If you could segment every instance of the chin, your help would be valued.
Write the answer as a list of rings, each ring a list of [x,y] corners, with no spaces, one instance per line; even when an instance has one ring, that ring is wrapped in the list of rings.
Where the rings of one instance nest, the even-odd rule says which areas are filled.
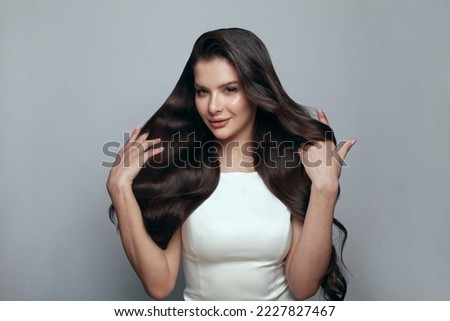
[[[233,136],[231,134],[220,129],[210,128],[210,130],[215,138],[218,140],[227,140]]]
[[[228,141],[231,137],[232,136],[226,135],[217,135],[213,132],[215,139],[219,141]]]

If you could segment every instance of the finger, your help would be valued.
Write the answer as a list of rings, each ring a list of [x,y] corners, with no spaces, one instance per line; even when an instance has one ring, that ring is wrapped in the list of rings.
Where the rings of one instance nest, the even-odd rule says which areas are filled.
[[[135,141],[137,138],[139,134],[141,127],[140,129],[140,125],[137,125],[134,129],[131,135],[125,144],[125,146],[130,143]]]
[[[342,160],[344,159],[352,147],[353,146],[356,144],[356,139],[350,139],[352,140],[347,140],[341,147],[338,151],[339,156],[343,159]]]
[[[150,149],[149,148],[158,144],[161,143],[161,139],[159,138],[155,138],[157,139],[147,140],[142,143],[145,149],[146,150]]]
[[[164,147],[162,146],[157,148],[148,150],[144,153],[144,155],[145,163],[151,157],[153,157],[159,154],[164,151]]]
[[[149,134],[148,130],[146,133],[145,131],[142,135],[141,133],[136,140],[137,141],[141,143],[144,143],[149,135]]]
[[[143,154],[147,151],[152,149],[152,147],[158,144],[160,144],[161,140],[162,139],[158,138],[150,140],[145,140],[146,137],[148,136],[148,133],[143,133],[139,138],[134,141],[129,143],[124,149],[123,153],[127,153],[127,155],[136,155]],[[143,138],[144,140],[141,141]]]
[[[141,130],[142,130],[139,126],[137,127],[136,127],[132,134],[132,135],[128,141],[125,146],[128,147],[132,146],[136,144],[140,144],[142,145],[146,140],[149,134],[149,132],[148,131],[141,134]]]
[[[327,125],[329,125],[329,123],[326,115],[322,109],[320,108],[318,108],[317,112],[318,120],[323,123]]]

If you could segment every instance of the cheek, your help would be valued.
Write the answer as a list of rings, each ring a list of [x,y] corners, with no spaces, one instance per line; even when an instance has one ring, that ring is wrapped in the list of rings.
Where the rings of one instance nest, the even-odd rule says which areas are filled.
[[[231,97],[229,101],[229,105],[234,108],[237,109],[241,108],[244,102],[244,98],[243,100],[242,96],[233,96],[235,97]]]
[[[238,96],[234,97],[230,100],[229,105],[231,108],[237,112],[241,113],[245,112],[248,108],[248,102],[246,98],[241,96]]]
[[[254,111],[254,109],[246,98],[241,96],[241,97],[236,98],[234,102],[233,103],[234,109],[236,114],[239,114],[244,117],[251,117]]]

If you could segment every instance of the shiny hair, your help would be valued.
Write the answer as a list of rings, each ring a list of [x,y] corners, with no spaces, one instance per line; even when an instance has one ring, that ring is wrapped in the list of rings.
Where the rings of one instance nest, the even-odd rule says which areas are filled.
[[[165,102],[142,127],[142,132],[150,132],[150,138],[161,138],[162,144],[166,147],[162,153],[150,159],[135,178],[132,184],[133,191],[141,210],[146,230],[160,248],[165,249],[174,233],[194,210],[212,194],[218,184],[220,172],[218,160],[218,143],[197,112],[195,105],[194,70],[197,61],[218,58],[226,59],[234,66],[249,101],[257,106],[253,138],[252,155],[254,159],[254,167],[269,190],[290,210],[291,214],[304,221],[309,200],[311,183],[298,154],[298,148],[307,148],[308,142],[321,141],[326,137],[335,141],[331,128],[310,116],[308,109],[292,100],[284,90],[275,71],[268,52],[263,42],[250,31],[236,28],[214,30],[205,33],[196,40],[189,58],[175,87]],[[326,300],[343,300],[347,289],[347,285],[334,244],[328,271],[321,281],[321,287]],[[333,219],[334,224],[342,234],[341,255],[347,236],[347,230],[338,220]],[[109,213],[111,220],[115,220],[114,208],[111,204]]]

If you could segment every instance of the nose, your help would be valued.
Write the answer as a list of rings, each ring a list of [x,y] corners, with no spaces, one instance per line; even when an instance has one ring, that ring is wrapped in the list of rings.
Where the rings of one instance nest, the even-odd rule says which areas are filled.
[[[219,113],[223,110],[222,101],[221,103],[220,98],[216,93],[212,93],[214,94],[211,94],[208,106],[208,112],[211,114],[215,114]]]

